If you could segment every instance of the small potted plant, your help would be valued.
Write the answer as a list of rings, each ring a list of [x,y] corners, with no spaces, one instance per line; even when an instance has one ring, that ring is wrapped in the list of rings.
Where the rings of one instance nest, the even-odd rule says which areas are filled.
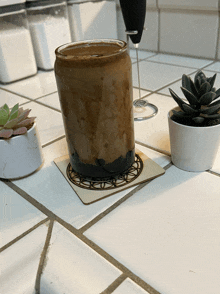
[[[170,141],[171,149],[171,158],[173,163],[179,168],[188,171],[193,171],[195,172],[208,170],[208,169],[212,168],[220,143],[220,100],[218,99],[220,95],[220,89],[213,88],[216,77],[216,73],[211,77],[207,78],[203,72],[200,70],[195,74],[194,83],[191,78],[184,74],[182,77],[182,85],[181,89],[187,101],[182,100],[173,90],[169,89],[171,95],[178,105],[178,106],[170,111],[168,115]]]
[[[35,117],[28,117],[31,110],[27,109],[25,110],[17,104],[10,110],[7,104],[4,104],[0,109],[0,178],[11,179],[23,177],[31,173],[37,169],[43,162],[43,157],[42,148],[40,143],[39,136],[36,126]]]

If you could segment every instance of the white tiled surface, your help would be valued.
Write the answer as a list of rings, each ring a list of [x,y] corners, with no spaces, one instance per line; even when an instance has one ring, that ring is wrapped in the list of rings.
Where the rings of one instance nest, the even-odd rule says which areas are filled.
[[[211,170],[212,171],[217,173],[220,174],[220,146],[215,160],[215,161],[213,166]]]
[[[41,98],[37,99],[37,101],[46,105],[52,107],[56,109],[61,110],[59,99],[58,92],[54,92],[56,93],[50,94]]]
[[[40,134],[41,145],[42,144],[43,145],[65,134],[64,129],[62,117],[61,113],[49,108],[35,102],[30,102],[23,107],[31,109],[31,113],[30,111],[31,116],[37,116],[36,121],[38,130]]]
[[[61,225],[55,223],[51,239],[50,248],[47,257],[47,263],[42,275],[40,293],[42,294],[57,293],[74,294],[72,293],[83,294],[91,294],[100,293],[108,287],[117,277],[121,275],[121,271],[116,268],[99,255],[87,245],[81,241],[66,229],[61,227]],[[65,250],[63,246],[65,243]]]
[[[0,108],[3,104],[7,103],[9,107],[10,108],[14,106],[14,105],[18,103],[21,104],[31,101],[29,100],[14,94],[1,89],[0,90]]]
[[[159,93],[163,94],[170,95],[168,88],[170,88],[178,95],[182,98],[184,98],[184,96],[180,87],[182,86],[182,76],[180,76],[178,81],[167,87],[166,87],[159,91]],[[203,69],[203,71],[207,77],[211,77],[216,73],[205,69],[209,69],[213,67],[209,66],[207,68]],[[216,76],[215,84],[213,85],[217,88],[216,89],[220,88],[220,72],[219,74],[216,70],[217,75]],[[189,75],[194,82],[194,78],[196,71],[192,74],[189,74]]]
[[[46,218],[46,216],[28,202],[2,182],[0,182],[0,189],[1,193],[0,202],[0,229],[1,233],[0,242],[0,248],[32,227],[42,220]]]
[[[83,226],[103,211],[105,210],[134,188],[131,188],[106,198],[101,201],[94,203],[89,206],[85,206],[78,197],[61,173],[53,161],[56,158],[68,154],[66,140],[63,139],[47,147],[43,148],[43,150],[45,161],[44,166],[30,177],[15,181],[13,182],[58,216],[78,229]],[[146,154],[153,160],[154,160],[163,167],[170,162],[168,158],[149,149],[145,150]]]
[[[144,290],[136,284],[131,280],[128,277],[116,290],[111,293],[116,294],[149,294],[148,292]]]
[[[182,67],[160,63],[151,62],[149,61],[143,60],[139,62],[140,72],[140,74],[141,88],[154,91],[160,88],[169,83],[173,82],[182,77],[182,74],[189,74],[195,71],[193,68]],[[136,64],[132,64],[133,76],[133,86],[138,87],[137,71],[137,67]]]
[[[220,72],[220,62],[215,62],[211,65],[206,67],[206,70],[210,71],[208,70],[216,72]]]
[[[140,60],[152,57],[153,56],[155,56],[155,53],[154,52],[150,52],[144,51],[140,49],[138,49],[138,56],[139,60]],[[131,48],[129,53],[131,58],[135,59],[136,61],[136,50],[132,49]]]
[[[187,67],[191,67],[196,68],[196,69],[201,68],[210,64],[214,61],[210,60],[194,58],[191,58],[183,56],[174,55],[166,54],[158,54],[156,55],[147,59],[150,61],[155,61],[161,63],[176,65]],[[220,66],[218,66],[218,70],[220,70]]]
[[[55,158],[67,154],[66,139],[59,139],[64,135],[64,131],[54,74],[50,72],[40,72],[37,76],[8,85],[0,85],[0,103],[26,103],[26,107],[32,109],[31,115],[37,116],[37,123],[42,144],[49,143],[43,149],[45,163],[41,168],[28,177],[12,182],[37,201],[34,207],[0,180],[0,196],[6,204],[2,192],[6,191],[6,198],[10,197],[11,205],[10,214],[8,209],[4,215],[11,216],[11,230],[4,236],[2,245],[7,243],[30,228],[43,218],[50,216],[48,210],[57,215],[59,221],[72,225],[79,234],[77,237],[56,223],[54,227],[41,281],[41,294],[61,294],[65,285],[65,293],[99,293],[109,287],[122,274],[122,269],[118,266],[118,262],[129,269],[131,275],[136,274],[141,281],[140,285],[146,284],[164,294],[204,294],[215,294],[219,292],[219,276],[220,272],[219,261],[219,241],[220,210],[219,205],[220,177],[220,149],[212,169],[213,173],[188,173],[171,166],[164,175],[152,181],[125,201],[119,202],[132,188],[87,206],[81,202],[53,162]],[[140,61],[141,87],[141,96],[158,107],[159,113],[152,119],[135,123],[135,139],[165,154],[157,152],[139,145],[135,146],[163,167],[170,163],[170,156],[163,155],[170,153],[167,116],[168,110],[177,105],[169,95],[168,86],[178,93],[182,74],[193,74],[198,68],[205,67],[205,73],[212,77],[215,71],[220,72],[219,62],[209,65],[213,61],[195,58],[192,59],[164,54],[153,56],[151,52],[139,51],[139,58],[144,60]],[[7,294],[34,294],[34,286],[38,265],[45,241],[48,227],[42,225],[0,253],[3,284],[0,281],[0,292]],[[131,280],[129,276],[112,292],[119,294],[148,293],[136,283],[135,276]],[[84,235],[91,239],[114,257],[114,262],[107,261],[98,248],[95,252],[82,241],[81,228]],[[133,64],[134,86],[137,86],[137,65]],[[138,88],[133,88],[134,99],[140,98]],[[89,280],[90,290],[83,283],[85,276]],[[217,74],[216,87],[220,87],[220,78]],[[37,207],[43,209],[44,213],[38,211]],[[131,57],[136,53],[131,49]],[[108,214],[104,213],[107,209],[111,210]],[[5,90],[13,91],[13,95]]]
[[[170,97],[163,96],[158,94],[153,94],[147,97],[148,102],[153,104],[158,107],[158,114],[154,117],[148,120],[142,121],[135,121],[135,139],[139,142],[144,143],[152,147],[155,147],[161,150],[165,151],[169,153],[170,151],[170,147],[168,127],[167,113],[176,105],[175,101]]]
[[[161,293],[180,294],[208,293],[213,294],[218,292],[220,288],[220,267],[219,263],[220,257],[219,245],[220,241],[220,205],[219,196],[220,184],[219,177],[205,173],[190,173],[182,171],[173,166],[167,170],[165,175],[156,179],[146,186],[132,197],[87,231],[85,235],[96,243]],[[211,192],[210,194],[207,189],[208,185]]]
[[[48,228],[46,224],[42,225],[20,240],[0,253],[1,266],[0,285],[0,293],[9,294],[15,293],[18,294],[35,294],[35,282],[41,254],[44,246]]]
[[[30,78],[19,81],[11,84],[3,85],[0,84],[0,87],[4,89],[4,88],[11,91],[12,92],[19,94],[32,99],[35,99],[54,92],[58,90],[56,85],[54,72],[52,71],[47,72],[39,71],[40,72],[36,75]]]

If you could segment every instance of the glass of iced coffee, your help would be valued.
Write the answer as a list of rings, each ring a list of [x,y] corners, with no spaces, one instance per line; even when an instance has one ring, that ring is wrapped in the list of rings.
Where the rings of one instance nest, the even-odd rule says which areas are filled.
[[[103,39],[105,40],[93,40],[89,41],[75,42],[61,46],[56,49],[55,73],[61,107],[65,130],[71,165],[74,171],[85,177],[100,178],[116,176],[125,171],[133,164],[135,156],[134,125],[133,118],[133,99],[131,61],[127,49],[127,44],[119,40]]]

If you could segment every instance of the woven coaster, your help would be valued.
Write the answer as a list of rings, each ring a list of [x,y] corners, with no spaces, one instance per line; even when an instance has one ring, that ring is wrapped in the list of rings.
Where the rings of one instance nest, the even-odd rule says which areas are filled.
[[[87,188],[83,188],[75,184],[68,178],[67,174],[67,170],[70,166],[69,164],[70,160],[69,159],[69,155],[67,155],[54,159],[54,162],[57,166],[67,181],[73,189],[83,203],[87,205],[112,195],[121,191],[137,185],[155,178],[164,174],[165,170],[160,166],[152,160],[145,154],[140,151],[141,150],[136,149],[136,157],[138,156],[143,161],[143,167],[141,162],[141,173],[131,181],[127,183],[123,184],[119,184],[118,186],[111,188],[107,187],[107,189],[100,190],[95,188],[93,189]],[[132,169],[131,172],[132,174]]]

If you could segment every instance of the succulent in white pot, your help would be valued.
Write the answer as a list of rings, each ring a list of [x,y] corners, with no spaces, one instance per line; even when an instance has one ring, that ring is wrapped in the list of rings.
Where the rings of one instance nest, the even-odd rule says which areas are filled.
[[[213,166],[220,144],[220,100],[218,99],[220,96],[220,89],[216,90],[213,86],[216,78],[216,74],[208,78],[200,69],[196,74],[193,81],[189,76],[185,75],[182,76],[182,85],[181,89],[186,99],[185,101],[178,96],[173,90],[169,89],[171,95],[178,105],[179,106],[171,110],[168,114],[169,130],[172,162],[179,168],[184,170],[198,172],[208,170]]]
[[[17,104],[10,110],[8,105],[4,104],[0,109],[0,178],[9,179],[13,179],[23,177],[28,175],[35,171],[43,162],[43,157],[42,148],[40,142],[39,134],[37,128],[35,120],[36,117],[28,117],[31,110],[29,109],[24,109]]]

